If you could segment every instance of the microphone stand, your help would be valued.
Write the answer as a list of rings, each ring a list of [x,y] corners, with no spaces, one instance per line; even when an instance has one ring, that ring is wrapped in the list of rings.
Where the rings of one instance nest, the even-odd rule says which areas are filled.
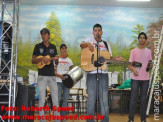
[[[99,67],[98,63],[99,55],[99,35],[97,35],[97,45],[96,43],[97,51],[97,68],[96,81],[96,91],[97,89],[96,94],[96,101],[97,99],[96,104],[97,111],[96,115],[97,117],[98,111],[98,100],[99,102],[98,98],[99,100],[98,94],[99,90],[98,92],[99,88],[98,86],[99,82],[99,71],[98,73]],[[97,121],[98,122],[98,118]]]

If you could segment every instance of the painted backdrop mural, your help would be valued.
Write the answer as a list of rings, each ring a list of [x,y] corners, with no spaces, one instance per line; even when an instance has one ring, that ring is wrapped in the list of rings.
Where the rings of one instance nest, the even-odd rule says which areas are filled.
[[[81,50],[80,47],[80,43],[85,39],[89,37],[93,37],[92,34],[92,28],[94,24],[99,23],[103,26],[103,40],[107,41],[111,44],[112,50],[114,56],[119,55],[125,58],[126,62],[128,59],[130,50],[137,45],[137,37],[138,33],[142,31],[147,32],[149,39],[148,47],[152,49],[153,47],[153,43],[154,39],[152,37],[154,33],[154,30],[161,32],[161,28],[163,24],[163,8],[132,8],[118,7],[96,6],[91,6],[57,5],[20,5],[20,31],[18,47],[18,71],[19,75],[27,79],[28,70],[31,69],[37,70],[36,66],[31,63],[32,52],[35,44],[41,42],[40,31],[43,27],[49,28],[51,32],[51,37],[50,41],[58,47],[58,50],[61,43],[66,43],[68,46],[68,50],[70,58],[72,59],[75,65],[80,65],[80,54]],[[116,66],[113,70],[112,66],[110,69],[111,71],[116,70],[120,70],[124,67]]]

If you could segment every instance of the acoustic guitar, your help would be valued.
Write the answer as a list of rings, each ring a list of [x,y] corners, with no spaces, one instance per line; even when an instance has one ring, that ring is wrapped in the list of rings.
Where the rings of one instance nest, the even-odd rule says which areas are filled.
[[[88,47],[87,48],[83,48],[81,54],[81,68],[85,71],[91,71],[97,69],[97,67],[94,66],[94,61],[98,60],[97,59],[97,50],[95,47],[93,52],[90,51]],[[110,53],[107,51],[99,51],[99,56],[102,56],[106,59],[110,59]],[[106,68],[106,64],[105,66],[106,62],[103,63],[105,64],[98,68],[100,69],[101,69],[105,70]]]
[[[83,48],[82,50],[81,57],[81,68],[85,71],[92,71],[97,69],[98,68],[94,66],[94,64],[97,60],[97,50],[95,47],[93,52],[90,51],[88,47],[87,48]],[[99,66],[99,69],[106,70],[107,65],[105,64],[110,63],[116,63],[126,65],[131,65],[135,67],[141,67],[142,65],[141,63],[137,62],[130,62],[115,60],[111,60],[110,57],[110,53],[107,51],[99,51],[98,65],[99,64],[102,66]]]
[[[37,64],[37,68],[40,69],[42,69],[45,65],[48,65],[52,62],[50,61],[54,59],[52,58],[48,55],[44,56],[37,56],[36,59],[43,58],[43,57],[51,59],[47,64],[46,64],[42,61],[41,61]]]

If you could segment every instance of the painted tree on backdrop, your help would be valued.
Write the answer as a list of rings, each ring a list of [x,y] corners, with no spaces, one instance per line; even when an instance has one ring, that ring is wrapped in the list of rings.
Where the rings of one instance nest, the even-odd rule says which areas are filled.
[[[69,58],[73,61],[74,65],[79,65],[80,63],[80,51],[79,49],[81,48],[77,48],[77,46],[74,42],[74,44],[67,43],[62,40],[61,36],[61,32],[60,23],[55,13],[56,12],[52,12],[49,18],[45,24],[47,29],[48,28],[49,29],[51,34],[50,41],[51,43],[56,45],[58,53],[59,55],[60,51],[59,51],[60,49],[59,48],[62,43],[66,43],[66,44],[68,47],[68,52]]]
[[[149,24],[148,29],[148,42],[149,44],[148,46],[152,51],[154,57],[154,41],[158,41],[158,39],[159,39],[161,35],[160,36],[161,32],[161,31],[163,28],[162,29],[163,23],[163,16],[161,17],[160,17],[158,22],[152,23]],[[160,65],[160,73],[163,78],[163,72],[162,74],[163,70],[163,53],[161,58]],[[154,37],[156,38],[151,38]]]
[[[60,23],[55,13],[56,12],[51,12],[51,16],[50,14],[49,18],[45,24],[47,29],[48,28],[50,31],[50,42],[55,45],[56,45],[57,49],[58,53],[59,52],[59,48],[60,46],[63,42],[63,40],[61,38],[61,32]]]
[[[67,44],[68,50],[68,55],[69,57],[73,62],[75,66],[80,66],[80,61],[81,53],[81,49],[78,47],[80,46],[75,43],[71,44],[69,44],[71,43]]]
[[[153,53],[155,52],[153,52],[154,50],[154,41],[157,41],[159,39],[162,27],[163,23],[163,17],[160,17],[159,21],[155,23],[150,23],[148,27],[148,38],[149,48],[151,48]],[[151,38],[154,37],[156,38]]]
[[[135,39],[134,40],[129,46],[129,50],[131,50],[138,46],[138,41],[137,37],[139,33],[144,31],[144,26],[139,24],[138,24],[134,27],[133,28],[132,32],[136,35],[131,36]]]
[[[23,42],[22,39],[22,37],[19,37],[18,46],[18,53],[17,68],[17,72],[19,75],[20,76],[24,78],[24,80],[27,80],[28,78],[28,70],[31,69],[36,70],[35,64],[34,66],[31,62],[32,57],[32,53],[34,46],[33,42],[31,40],[31,32],[28,33],[28,38],[27,40]]]

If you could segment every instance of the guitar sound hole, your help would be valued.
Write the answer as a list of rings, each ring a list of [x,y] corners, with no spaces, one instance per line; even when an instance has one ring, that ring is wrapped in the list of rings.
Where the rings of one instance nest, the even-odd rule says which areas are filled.
[[[99,57],[98,62],[99,64],[103,64],[105,61],[104,57]]]

